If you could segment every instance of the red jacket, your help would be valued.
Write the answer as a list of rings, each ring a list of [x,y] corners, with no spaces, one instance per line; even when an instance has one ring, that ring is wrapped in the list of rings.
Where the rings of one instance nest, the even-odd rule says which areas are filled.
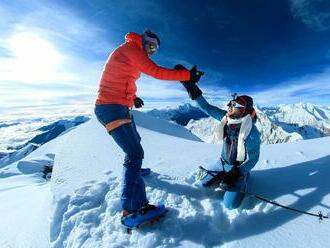
[[[164,68],[157,65],[151,60],[149,58],[142,45],[142,36],[136,33],[130,32],[125,37],[125,43],[117,48],[109,57],[104,68],[100,82],[98,96],[95,104],[121,104],[132,108],[136,94],[137,89],[136,85],[136,81],[140,76],[141,72],[142,72],[160,80],[167,80],[186,81],[190,79],[190,72],[187,70],[176,70]]]

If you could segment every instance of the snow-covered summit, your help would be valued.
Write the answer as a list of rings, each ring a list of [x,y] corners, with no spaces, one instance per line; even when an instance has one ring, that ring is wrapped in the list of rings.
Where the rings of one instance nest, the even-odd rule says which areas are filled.
[[[330,127],[330,113],[329,108],[315,105],[310,103],[299,103],[297,104],[282,104],[276,107],[270,108],[263,108],[262,110],[268,115],[269,115],[272,120],[278,122],[282,122],[292,124],[298,124],[299,126],[308,125],[313,126],[322,124],[326,127]]]
[[[280,105],[276,107],[266,108],[262,108],[262,111],[267,114],[272,121],[273,122],[281,127],[288,132],[297,132],[305,139],[322,137],[330,135],[330,110],[328,107],[320,106],[309,103],[300,103],[296,104],[292,104]]]
[[[129,235],[123,229],[120,224],[121,165],[124,158],[123,153],[95,118],[45,144],[27,156],[25,160],[40,160],[50,153],[55,160],[53,174],[50,185],[36,180],[37,176],[18,174],[0,177],[0,218],[2,222],[0,229],[0,246],[7,247],[116,247],[283,247],[306,247],[307,243],[316,248],[326,247],[330,242],[328,220],[320,224],[316,218],[276,207],[247,197],[238,210],[228,210],[223,207],[220,193],[199,188],[194,184],[197,167],[201,165],[206,167],[218,161],[221,145],[203,143],[186,129],[181,126],[148,116],[136,111],[134,115],[145,152],[144,167],[150,167],[154,172],[146,179],[147,195],[152,203],[161,202],[169,207],[168,217],[155,226],[136,231]],[[329,174],[330,153],[328,148],[330,137],[310,140],[304,140],[297,142],[262,146],[260,160],[252,172],[249,191],[256,193],[289,206],[317,213],[320,209],[325,213],[329,212],[330,198],[330,182],[327,178]],[[46,225],[50,204],[52,206],[50,227]],[[16,162],[0,170],[16,167],[18,173],[20,168]],[[20,232],[14,239],[15,229]]]

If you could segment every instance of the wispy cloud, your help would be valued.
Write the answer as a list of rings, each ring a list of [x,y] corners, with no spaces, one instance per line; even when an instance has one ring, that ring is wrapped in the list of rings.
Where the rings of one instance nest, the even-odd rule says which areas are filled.
[[[326,69],[323,73],[314,75],[308,75],[296,80],[291,80],[271,88],[267,90],[252,93],[256,104],[265,105],[275,105],[285,103],[312,102],[311,103],[328,105],[329,101],[328,100],[330,96],[330,69]]]
[[[309,27],[319,31],[326,31],[330,29],[330,6],[329,1],[325,0],[320,0],[316,1],[310,0],[290,0],[291,4],[291,10],[294,15],[294,17],[298,18]]]
[[[174,81],[163,81],[151,78],[151,77],[143,75],[137,84],[138,88],[138,96],[144,99],[148,103],[149,107],[151,106],[156,108],[159,107],[177,106],[181,104],[188,103],[195,104],[190,99],[185,89],[181,83]],[[218,105],[229,100],[231,97],[231,91],[224,87],[208,84],[206,80],[203,77],[199,84],[199,86],[203,92],[203,96],[205,96],[210,102]]]
[[[59,104],[77,104],[82,103],[93,104],[97,91],[99,79],[106,57],[118,44],[111,40],[111,34],[125,32],[129,24],[122,24],[121,20],[127,18],[127,23],[151,24],[150,28],[157,27],[154,31],[174,36],[178,39],[177,34],[173,34],[167,21],[181,25],[190,22],[181,15],[164,15],[162,12],[171,6],[157,2],[144,1],[137,3],[132,0],[123,2],[118,0],[108,2],[104,1],[97,4],[84,2],[81,8],[62,2],[61,6],[52,1],[31,0],[27,2],[23,0],[15,1],[1,1],[0,6],[0,94],[1,108],[7,108],[15,106],[29,106]],[[288,81],[275,87],[259,92],[236,92],[240,94],[250,94],[255,97],[256,104],[272,105],[279,103],[285,103],[303,101],[320,102],[329,91],[329,70],[321,74]],[[164,82],[143,75],[137,83],[139,96],[158,106],[168,105],[172,106],[191,101],[181,84],[174,82]],[[290,0],[292,13],[309,27],[321,31],[326,31],[330,29],[329,20],[329,12],[327,8],[319,8],[319,3],[326,1],[296,0]],[[222,85],[224,76],[221,71],[211,70],[202,66],[208,63],[200,63],[200,69],[207,71],[199,84],[207,99],[214,104],[225,102],[231,97],[232,90]],[[161,61],[161,65],[172,67],[178,62],[190,67],[192,62],[186,60],[183,51],[177,51],[173,54],[161,51],[155,58],[156,62]],[[30,43],[36,44],[28,46],[28,42],[12,42],[19,41],[19,37],[30,37]],[[83,14],[88,3],[94,11],[87,11]],[[111,16],[117,9],[116,16],[112,21]],[[104,25],[104,20],[108,20],[110,24]],[[169,36],[164,38],[166,44],[169,40]]]
[[[72,9],[47,1],[41,2],[37,0],[32,0],[27,3],[24,1],[16,1],[9,4],[0,4],[0,12],[2,21],[0,33],[2,37],[19,32],[33,32],[41,34],[46,38],[56,41],[57,44],[64,46],[64,48],[75,48],[79,47],[88,50],[85,52],[105,52],[111,45],[110,41],[107,41],[103,38],[107,32],[107,31],[101,28],[84,16],[81,16]]]
[[[330,68],[319,74],[312,74],[299,78],[290,80],[269,88],[270,89],[253,92],[249,91],[236,92],[240,95],[243,94],[251,95],[254,99],[255,104],[262,106],[274,106],[280,104],[286,104],[302,102],[310,102],[316,104],[329,105],[328,99],[330,98]],[[165,82],[143,76],[138,83],[139,96],[147,100],[149,107],[164,107],[169,106],[173,107],[181,104],[188,103],[195,104],[190,99],[182,85],[174,82]],[[203,96],[211,103],[216,105],[221,106],[229,100],[234,92],[229,88],[206,83],[203,77],[199,84],[199,86],[203,92]]]
[[[73,99],[84,101],[88,99],[82,95],[96,96],[98,81],[108,51],[114,47],[110,42],[104,39],[104,31],[73,12],[59,6],[54,7],[50,3],[31,0],[24,11],[16,11],[17,6],[25,3],[21,1],[10,4],[0,3],[0,13],[2,21],[0,25],[0,83],[1,89],[0,96],[2,104],[1,108],[16,106],[51,104],[58,100],[63,103],[65,97],[69,103]],[[89,101],[93,102],[90,96]]]
[[[78,57],[77,59],[89,59],[94,56],[106,54],[110,50],[114,48],[110,40],[106,40],[106,30],[102,29],[88,21],[88,19],[81,17],[73,11],[72,11],[60,6],[53,6],[46,2],[42,4],[31,1],[32,8],[28,13],[24,12],[14,13],[15,5],[10,8],[7,6],[0,5],[0,14],[5,13],[3,25],[1,25],[0,36],[0,45],[9,52],[8,41],[9,38],[21,33],[27,33],[34,34],[51,43],[57,51],[67,58],[73,60],[73,58]]]

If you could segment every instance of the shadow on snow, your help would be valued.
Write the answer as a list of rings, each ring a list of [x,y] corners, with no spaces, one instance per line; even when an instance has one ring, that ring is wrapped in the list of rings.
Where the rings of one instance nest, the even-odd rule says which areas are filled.
[[[195,216],[180,219],[178,211],[169,211],[169,217],[166,221],[170,226],[170,230],[164,225],[165,230],[161,235],[167,235],[180,240],[175,245],[185,240],[188,240],[201,245],[211,246],[220,245],[226,242],[235,241],[270,231],[300,216],[301,213],[293,212],[282,208],[272,207],[256,212],[253,210],[247,214],[243,214],[245,204],[249,199],[244,200],[242,206],[238,209],[239,215],[230,222],[229,217],[223,210],[223,206],[221,203],[221,198],[219,194],[187,185],[172,183],[162,179],[160,175],[155,173],[155,177],[146,180],[147,185],[153,188],[157,188],[167,193],[185,197],[197,210]],[[322,203],[323,198],[330,193],[330,181],[328,177],[330,174],[330,155],[322,158],[281,168],[274,168],[266,170],[252,171],[249,186],[249,191],[265,197],[273,201],[282,196],[289,195],[294,196],[295,200],[292,204],[277,200],[279,202],[290,207],[308,211],[315,207],[328,210],[330,209],[330,202],[326,204]],[[211,203],[216,212],[212,215],[205,215],[201,201],[212,197]],[[306,216],[312,221],[318,221],[316,217]],[[307,190],[300,195],[299,190]],[[181,230],[176,230],[176,225]]]

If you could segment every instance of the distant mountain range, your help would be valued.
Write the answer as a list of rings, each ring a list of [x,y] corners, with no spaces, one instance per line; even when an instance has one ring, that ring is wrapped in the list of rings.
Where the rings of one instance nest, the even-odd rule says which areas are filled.
[[[298,103],[300,104],[280,105],[276,107],[255,107],[258,118],[256,125],[261,134],[262,143],[272,144],[277,143],[293,142],[300,140],[330,136],[330,108],[318,106],[307,103]],[[185,127],[202,140],[209,143],[220,143],[218,135],[219,121],[212,118],[207,115],[197,107],[187,104],[175,108],[157,109],[145,112],[152,116],[174,122]],[[0,153],[0,168],[21,159],[45,143],[53,139],[90,119],[90,117],[84,116],[78,116],[74,118],[63,119],[52,123],[37,129],[38,134],[23,144],[10,148],[15,151],[11,153]]]
[[[0,154],[0,168],[4,166],[12,163],[23,158],[36,149],[40,146],[66,132],[90,119],[89,117],[83,116],[77,116],[77,117],[66,119],[60,120],[45,126],[39,128],[36,130],[42,132],[25,143],[21,145],[16,147],[12,147],[13,150],[17,150],[13,152],[5,154],[4,153]]]
[[[186,126],[190,120],[197,120],[208,117],[208,115],[206,114],[201,110],[197,107],[195,107],[190,104],[184,104],[176,108],[158,109],[154,109],[150,111],[147,111],[147,115],[148,114],[155,117],[166,120],[173,121],[183,126]]]
[[[308,103],[301,103],[297,104],[280,105],[276,107],[263,107],[265,108],[256,107],[258,118],[256,125],[261,134],[262,142],[270,144],[277,143],[290,142],[304,139],[308,139],[322,137],[330,135],[330,108],[315,105]],[[147,112],[147,113],[160,118],[176,122],[181,125],[186,125],[187,128],[204,141],[210,143],[219,143],[218,133],[217,129],[220,122],[210,117],[204,117],[200,109],[189,104],[184,105],[174,109],[154,110]],[[185,116],[184,123],[181,119],[181,116]]]
[[[325,107],[319,106],[308,103],[298,103],[300,104],[282,105],[277,106],[279,107],[267,108],[263,108],[262,111],[269,117],[271,121],[282,127],[284,131],[291,132],[296,132],[300,134],[304,139],[316,138],[330,135],[330,107]]]

